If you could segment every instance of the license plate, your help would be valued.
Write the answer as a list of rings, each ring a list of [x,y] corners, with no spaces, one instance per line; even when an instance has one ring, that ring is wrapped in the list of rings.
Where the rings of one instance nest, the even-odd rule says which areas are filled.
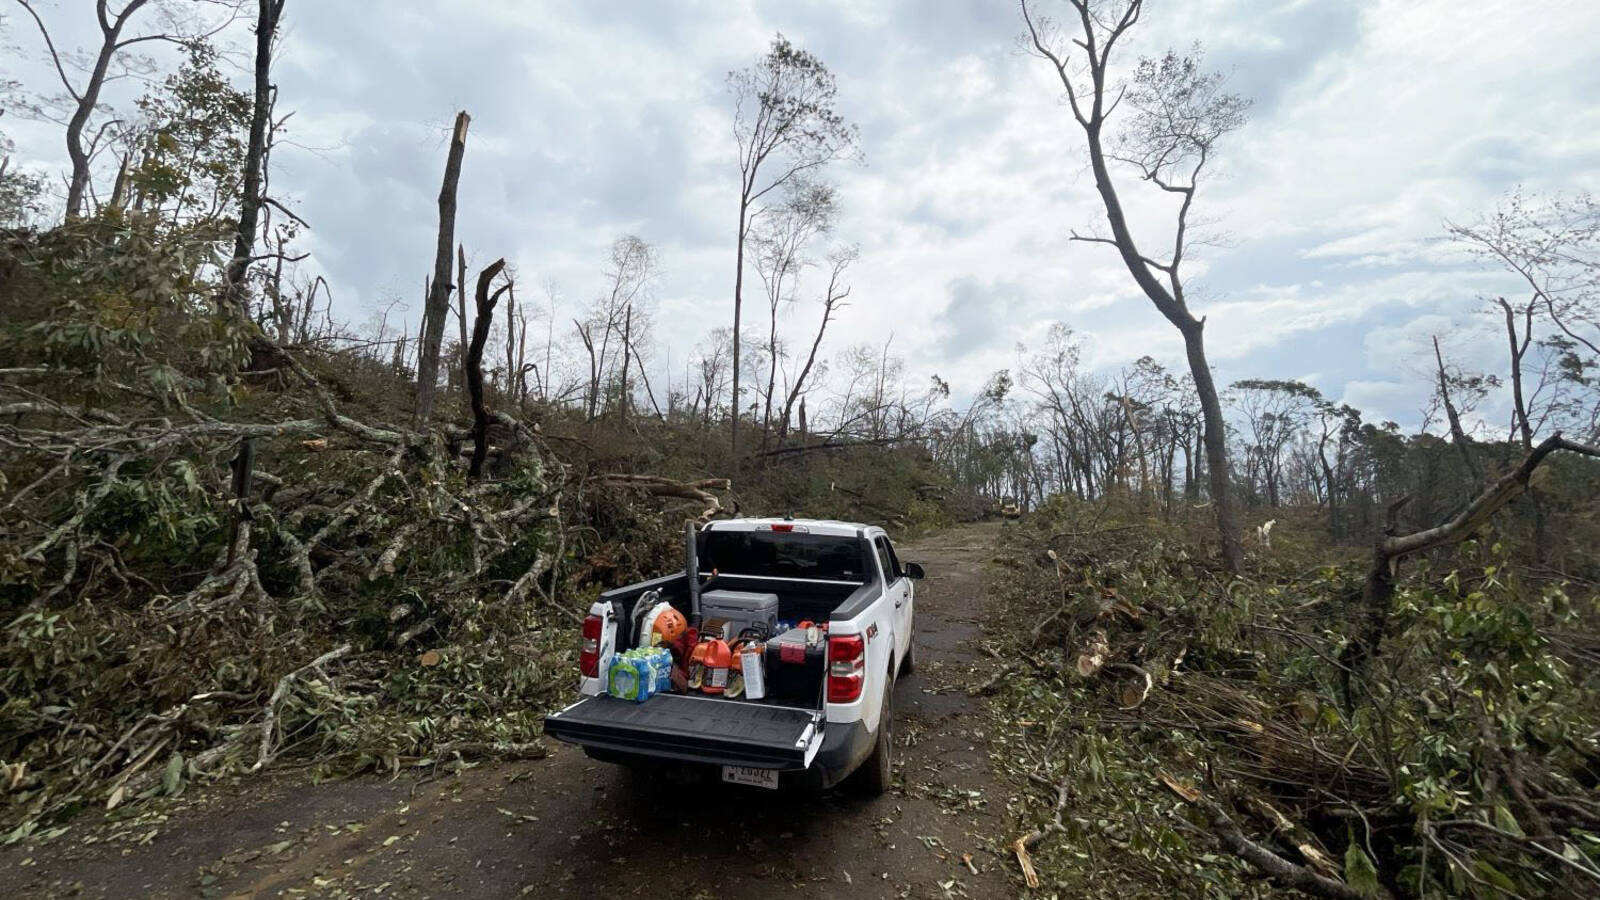
[[[722,766],[722,781],[730,783],[760,787],[775,790],[779,787],[779,772],[773,769],[733,766]]]

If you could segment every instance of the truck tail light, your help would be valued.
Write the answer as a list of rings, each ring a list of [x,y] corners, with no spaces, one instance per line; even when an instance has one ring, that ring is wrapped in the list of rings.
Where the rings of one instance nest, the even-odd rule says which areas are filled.
[[[584,621],[582,627],[582,641],[579,658],[581,674],[585,677],[599,677],[599,651],[603,625],[602,617],[590,614]]]
[[[831,703],[850,703],[860,699],[863,690],[865,666],[865,641],[861,635],[836,635],[828,638],[828,660],[827,701]]]

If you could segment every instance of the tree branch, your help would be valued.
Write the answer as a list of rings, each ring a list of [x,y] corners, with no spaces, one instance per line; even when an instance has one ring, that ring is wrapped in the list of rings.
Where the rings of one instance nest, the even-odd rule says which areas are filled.
[[[1238,856],[1269,877],[1285,886],[1335,900],[1368,900],[1370,895],[1356,890],[1345,883],[1322,876],[1311,869],[1291,862],[1245,836],[1234,821],[1219,804],[1201,794],[1195,802],[1212,817],[1212,830],[1224,848]],[[1378,895],[1387,897],[1388,893],[1384,891]]]
[[[1436,527],[1406,535],[1389,537],[1379,543],[1377,551],[1387,559],[1412,555],[1464,539],[1482,525],[1509,501],[1527,490],[1530,476],[1550,453],[1562,450],[1600,459],[1600,449],[1564,438],[1559,432],[1537,445],[1518,466],[1480,494],[1454,518]]]
[[[53,64],[59,77],[68,93],[75,100],[81,102],[82,98],[73,86],[64,70],[59,54],[55,47],[47,28],[39,15],[34,9],[29,0],[16,0],[26,10],[35,22],[45,42]],[[103,24],[104,7],[102,3],[100,10]]]

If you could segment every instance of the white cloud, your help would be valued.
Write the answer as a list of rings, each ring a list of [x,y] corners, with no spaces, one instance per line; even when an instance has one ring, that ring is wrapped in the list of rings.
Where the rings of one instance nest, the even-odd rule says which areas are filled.
[[[388,296],[415,297],[430,266],[443,129],[457,107],[475,115],[463,178],[460,235],[479,262],[505,254],[536,284],[553,279],[575,306],[595,292],[607,245],[621,231],[635,231],[662,248],[658,334],[676,362],[731,313],[735,176],[725,72],[755,59],[777,29],[820,55],[838,75],[842,110],[861,125],[867,165],[836,170],[843,215],[835,238],[862,245],[850,304],[832,330],[834,348],[894,337],[914,379],[937,370],[963,390],[1014,360],[1016,343],[1036,340],[1051,319],[1065,319],[1089,339],[1093,364],[1115,367],[1147,353],[1181,367],[1178,335],[1134,289],[1109,247],[1068,243],[1068,230],[1091,231],[1103,216],[1082,159],[1082,141],[1045,66],[1015,49],[1021,26],[1013,4],[971,0],[681,2],[614,7],[569,0],[530,7],[514,0],[413,0],[389,4],[378,18],[363,4],[294,4],[278,78],[300,150],[283,148],[275,182],[317,229],[308,242],[349,319]],[[1591,36],[1600,32],[1600,3],[1553,0],[1534,9],[1511,0],[1199,0],[1151,8],[1132,52],[1154,52],[1198,40],[1255,102],[1254,120],[1224,146],[1220,169],[1201,197],[1201,214],[1230,238],[1226,247],[1196,247],[1187,272],[1221,380],[1314,372],[1321,388],[1413,421],[1428,388],[1404,363],[1422,335],[1471,318],[1476,298],[1500,285],[1439,241],[1445,219],[1469,220],[1508,188],[1600,188],[1600,74]],[[1146,251],[1156,256],[1170,239],[1170,199],[1122,173],[1118,182]],[[6,118],[24,163],[60,167],[58,131]],[[808,277],[782,328],[794,340],[814,328],[817,277]],[[1492,343],[1450,329],[1462,364],[1493,365]],[[16,71],[31,83],[48,74],[33,60]]]

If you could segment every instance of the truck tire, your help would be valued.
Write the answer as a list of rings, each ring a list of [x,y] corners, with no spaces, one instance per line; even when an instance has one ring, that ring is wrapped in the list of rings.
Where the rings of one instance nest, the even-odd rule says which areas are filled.
[[[866,798],[879,797],[887,791],[892,782],[893,731],[893,686],[892,680],[886,689],[873,750],[870,755],[849,779],[847,785],[853,794]]]
[[[911,639],[908,643],[904,658],[900,661],[899,674],[901,677],[915,673],[915,632],[913,629]]]

